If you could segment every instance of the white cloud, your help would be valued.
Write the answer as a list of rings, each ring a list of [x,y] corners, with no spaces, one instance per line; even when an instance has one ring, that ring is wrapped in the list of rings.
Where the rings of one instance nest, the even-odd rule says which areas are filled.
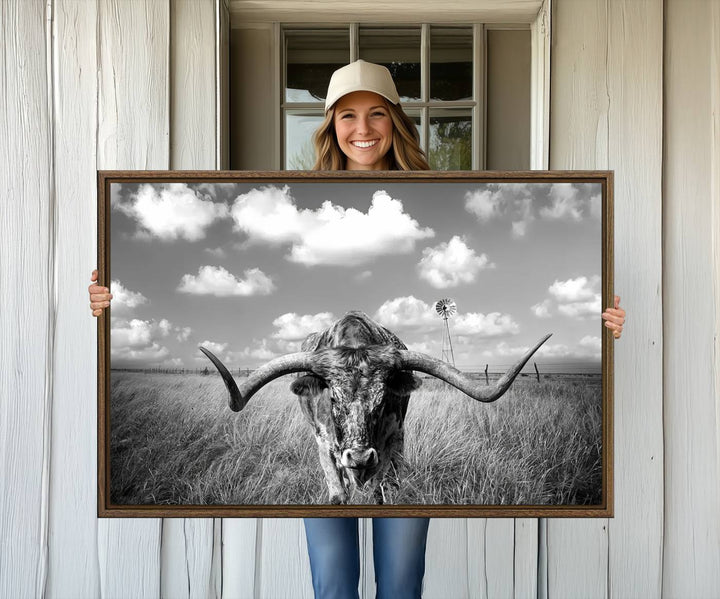
[[[140,305],[147,303],[148,299],[140,293],[132,291],[124,287],[119,280],[111,280],[110,291],[113,296],[111,302],[112,312],[114,316],[127,316],[133,313],[135,308]]]
[[[536,317],[541,318],[549,318],[551,315],[550,310],[552,303],[549,299],[545,299],[545,300],[535,305],[531,306],[531,310]]]
[[[279,339],[275,340],[275,344],[280,353],[283,354],[293,353],[301,351],[302,343],[305,339],[293,341]]]
[[[602,344],[601,342],[601,338],[597,336],[591,336],[589,335],[582,338],[579,343],[580,346],[589,350],[597,353],[601,352],[601,348]]]
[[[138,237],[148,239],[157,238],[167,241],[182,239],[193,241],[205,238],[207,228],[217,219],[226,217],[229,213],[226,204],[213,202],[200,197],[184,183],[170,183],[158,185],[146,184],[141,185],[136,194],[124,202],[116,202],[116,208],[137,222],[140,228],[137,233]]]
[[[164,361],[170,358],[170,353],[167,348],[156,343],[154,343],[146,347],[135,349],[126,347],[111,350],[111,358],[113,363],[113,367],[120,368],[147,367],[159,366]]]
[[[566,316],[579,319],[584,318],[589,318],[599,317],[601,313],[601,297],[598,293],[592,301],[584,302],[575,302],[567,304],[558,304],[558,312]]]
[[[117,205],[121,200],[121,196],[122,184],[118,183],[111,183],[110,188],[110,196],[111,208],[115,209]]]
[[[223,248],[222,247],[219,247],[215,248],[205,248],[204,251],[218,258],[225,258],[226,254]]]
[[[159,321],[135,319],[126,320],[118,318],[111,318],[111,358],[114,367],[121,367],[175,366],[183,364],[178,358],[171,358],[170,352],[167,347],[161,345],[160,340],[181,329],[174,326],[166,318]]]
[[[594,218],[599,218],[601,210],[601,199],[599,194],[586,199],[581,196],[580,191],[576,184],[570,183],[555,183],[551,185],[548,197],[551,202],[551,206],[541,208],[539,213],[542,218],[554,220],[567,220],[576,222],[582,220],[584,216],[590,216]]]
[[[244,365],[267,361],[279,356],[281,354],[271,348],[267,339],[263,339],[260,341],[255,340],[253,346],[247,346],[238,352],[230,352],[228,356],[228,360],[231,364]]]
[[[502,314],[498,312],[493,312],[486,315],[481,313],[467,313],[458,315],[456,319],[451,320],[450,328],[451,334],[455,334],[461,336],[473,336],[485,338],[516,334],[519,332],[519,326],[509,314]]]
[[[512,225],[512,235],[517,238],[525,236],[529,223],[535,219],[535,218],[532,212],[532,199],[528,197],[529,198],[519,198],[514,201],[514,209]]]
[[[476,216],[480,222],[487,222],[494,218],[500,217],[504,213],[503,198],[500,190],[481,189],[483,190],[466,191],[465,196],[465,209]]]
[[[435,310],[434,306],[412,296],[397,298],[384,302],[373,317],[379,323],[396,333],[407,331],[426,333],[441,330],[443,321]],[[494,312],[487,314],[469,312],[460,314],[450,320],[450,331],[452,336],[465,337],[479,337],[484,338],[515,334],[519,331],[518,325],[510,315]]]
[[[513,236],[517,238],[525,236],[529,223],[535,218],[532,212],[533,203],[528,185],[520,182],[520,184],[509,184],[495,185],[489,188],[465,192],[465,210],[476,216],[479,222],[485,223],[491,220],[507,217],[511,218],[511,228]]]
[[[549,297],[542,302],[531,307],[536,316],[541,317],[549,316],[552,310],[553,303],[558,314],[577,319],[594,318],[599,316],[601,311],[601,298],[600,287],[601,279],[597,274],[589,277],[582,276],[561,281],[556,279],[548,289]]]
[[[427,332],[439,328],[442,321],[435,311],[434,307],[412,296],[400,297],[384,302],[372,317],[379,323],[394,332],[412,330]]]
[[[586,197],[589,190],[586,184],[556,183],[550,185],[502,184],[490,184],[484,188],[465,192],[465,209],[476,217],[481,224],[500,219],[509,220],[513,237],[520,238],[525,236],[531,223],[538,217],[547,220],[559,220],[578,222],[588,217],[601,218],[601,194]],[[550,205],[543,205],[545,193]]]
[[[485,253],[478,256],[475,251],[467,246],[464,238],[453,236],[449,242],[444,242],[432,248],[423,248],[422,257],[417,266],[419,276],[436,288],[441,289],[474,282],[477,275],[481,270],[493,267]]]
[[[232,216],[235,222],[235,228],[247,234],[250,243],[291,244],[287,258],[291,261],[309,266],[318,265],[356,265],[366,263],[381,255],[394,254],[405,254],[414,250],[416,241],[434,236],[432,229],[420,227],[419,223],[405,212],[401,201],[391,198],[385,191],[379,190],[374,193],[368,213],[364,213],[354,208],[344,208],[325,201],[318,210],[298,209],[288,187],[280,188],[268,186],[238,196],[232,208]]]
[[[551,296],[557,301],[563,303],[586,301],[594,298],[601,280],[599,276],[595,275],[591,277],[582,276],[561,281],[555,280],[548,290]]]
[[[177,332],[177,340],[181,342],[183,341],[187,341],[193,330],[189,327],[178,327]]]
[[[286,341],[295,341],[304,340],[310,333],[322,331],[331,325],[335,318],[331,312],[323,312],[312,315],[299,315],[295,313],[287,313],[280,316],[273,321],[273,325],[278,329],[272,336],[273,338]]]
[[[440,352],[439,344],[428,341],[419,341],[421,342],[408,343],[406,344],[408,349],[412,351],[416,351],[432,356],[438,355]]]
[[[177,289],[178,292],[199,295],[213,295],[218,297],[267,295],[273,292],[275,288],[272,279],[258,268],[246,269],[243,274],[244,279],[238,279],[224,268],[206,265],[199,268],[197,276],[187,274],[183,275],[181,282]]]

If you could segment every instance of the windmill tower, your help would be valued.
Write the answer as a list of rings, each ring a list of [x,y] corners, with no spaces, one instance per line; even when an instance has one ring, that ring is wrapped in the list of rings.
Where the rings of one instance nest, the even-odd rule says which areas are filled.
[[[455,366],[454,357],[448,321],[456,312],[457,308],[456,304],[451,298],[445,298],[436,302],[435,307],[437,313],[444,320],[444,327],[442,332],[441,359]]]

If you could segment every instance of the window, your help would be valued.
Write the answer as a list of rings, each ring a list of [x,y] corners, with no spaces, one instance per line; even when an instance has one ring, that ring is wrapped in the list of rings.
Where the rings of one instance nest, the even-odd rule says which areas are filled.
[[[272,22],[235,24],[230,36],[229,107],[230,169],[311,169],[315,158],[310,137],[324,117],[324,97],[331,74],[337,68],[359,58],[387,65],[395,78],[404,109],[414,120],[433,169],[489,169],[506,170],[530,168],[531,128],[531,31],[528,25],[432,25],[302,24],[282,26]]]
[[[444,26],[424,25],[383,27],[353,25],[345,27],[302,29],[284,29],[282,35],[284,75],[282,100],[283,128],[283,166],[287,169],[310,169],[315,159],[310,137],[323,118],[325,93],[332,71],[356,58],[385,65],[393,75],[404,110],[416,122],[423,147],[427,153],[431,168],[441,170],[467,170],[482,165],[482,138],[480,84],[484,68],[477,57],[482,55],[478,46],[483,43],[482,26]]]

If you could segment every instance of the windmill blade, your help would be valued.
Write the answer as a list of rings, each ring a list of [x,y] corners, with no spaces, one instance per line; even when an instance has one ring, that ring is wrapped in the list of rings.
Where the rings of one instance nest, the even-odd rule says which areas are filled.
[[[454,315],[457,310],[456,302],[450,298],[445,298],[436,302],[435,307],[436,311],[442,318],[446,319]]]

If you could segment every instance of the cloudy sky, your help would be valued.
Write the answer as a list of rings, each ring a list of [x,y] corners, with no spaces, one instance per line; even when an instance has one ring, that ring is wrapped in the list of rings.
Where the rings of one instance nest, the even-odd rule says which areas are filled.
[[[466,370],[504,369],[547,332],[554,335],[536,355],[541,371],[600,372],[601,298],[601,193],[599,184],[554,184],[400,183],[396,182],[334,183],[311,182],[273,185],[216,183],[184,184],[112,184],[111,191],[112,368],[160,366],[194,368],[211,364],[196,348],[205,345],[230,367],[252,368],[275,356],[298,350],[304,336],[325,327],[349,310],[361,310],[400,336],[409,347],[440,357],[443,323],[434,310],[436,300],[452,297],[459,310],[450,322],[456,365]]]

